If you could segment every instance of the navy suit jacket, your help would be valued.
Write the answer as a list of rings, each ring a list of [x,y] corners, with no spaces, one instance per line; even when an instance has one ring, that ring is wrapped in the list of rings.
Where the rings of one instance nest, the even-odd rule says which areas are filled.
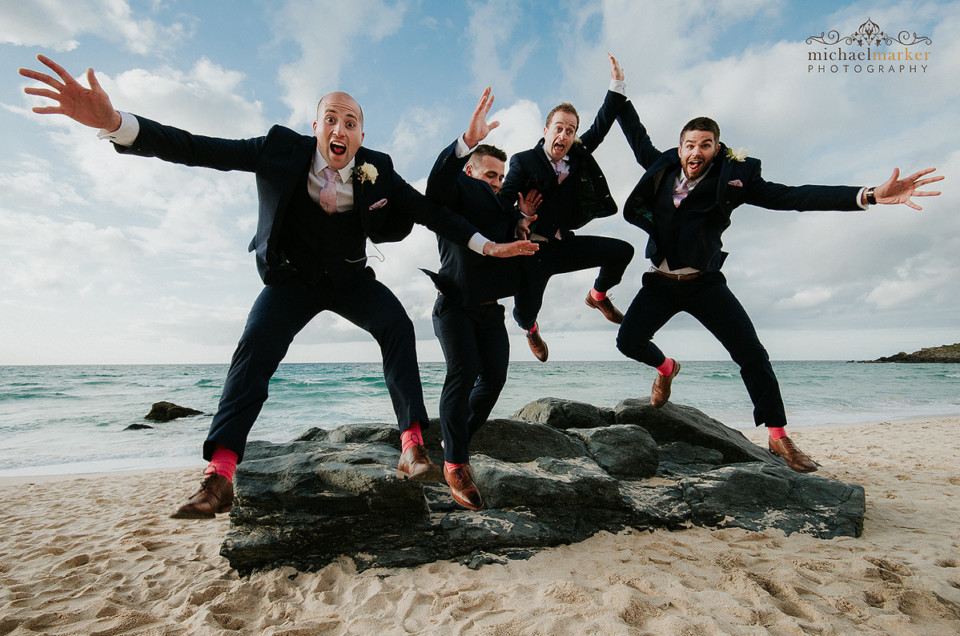
[[[239,170],[255,173],[259,200],[258,229],[248,248],[256,254],[258,270],[264,282],[270,283],[291,266],[282,260],[280,240],[282,225],[296,187],[302,186],[305,171],[312,161],[317,143],[315,137],[303,135],[276,124],[262,137],[234,140],[197,135],[138,116],[140,131],[132,147],[114,145],[118,152],[153,157],[180,164],[225,170]],[[361,179],[356,168],[353,175],[354,210],[360,213],[363,233],[375,243],[399,241],[409,234],[415,221],[456,243],[466,245],[476,230],[462,219],[430,201],[402,179],[394,170],[391,158],[386,154],[360,147],[355,156],[356,167],[368,164],[376,168],[377,176],[373,182]]]
[[[857,199],[860,188],[848,186],[825,186],[815,185],[789,186],[764,180],[761,176],[761,162],[751,157],[737,162],[727,157],[725,145],[720,143],[711,171],[719,170],[717,189],[708,206],[691,212],[680,232],[679,252],[684,263],[703,271],[719,271],[727,255],[722,249],[721,233],[730,225],[732,210],[744,203],[775,210],[860,210]],[[645,256],[658,265],[661,259],[660,247],[656,244],[653,208],[657,191],[664,177],[680,167],[680,159],[677,148],[662,152],[654,147],[632,104],[628,103],[621,111],[618,120],[638,161],[646,170],[623,206],[624,219],[649,233]]]
[[[569,173],[565,180],[573,180],[574,201],[564,201],[560,193],[557,175],[543,149],[544,141],[542,137],[535,148],[515,154],[511,157],[509,169],[499,195],[505,206],[513,206],[517,201],[518,193],[525,194],[534,188],[544,196],[531,231],[551,237],[558,228],[562,233],[580,228],[592,219],[614,215],[617,211],[617,206],[612,197],[606,179],[592,155],[607,134],[627,99],[624,95],[613,91],[608,91],[592,125],[568,151]],[[571,206],[567,215],[561,211],[562,206]],[[559,220],[567,216],[565,223]]]
[[[426,193],[428,197],[450,209],[464,218],[490,240],[504,242],[515,240],[514,231],[521,214],[504,206],[488,183],[464,174],[463,168],[470,157],[457,158],[455,150],[457,142],[455,141],[440,153],[428,179]],[[500,259],[483,256],[439,236],[438,243],[441,260],[440,275],[424,270],[434,281],[439,291],[454,304],[467,306],[487,302],[514,295],[519,289],[521,280],[520,257]]]

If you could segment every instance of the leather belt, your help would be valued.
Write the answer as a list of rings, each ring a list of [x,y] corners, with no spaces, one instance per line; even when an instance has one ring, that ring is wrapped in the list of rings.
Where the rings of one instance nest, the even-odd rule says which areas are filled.
[[[668,278],[672,280],[683,281],[696,279],[704,275],[706,272],[701,271],[685,274],[676,274],[665,272],[656,268],[651,268],[649,271]]]

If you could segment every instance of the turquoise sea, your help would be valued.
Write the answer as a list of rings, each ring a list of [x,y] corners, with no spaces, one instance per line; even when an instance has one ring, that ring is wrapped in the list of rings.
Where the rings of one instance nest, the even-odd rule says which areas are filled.
[[[0,366],[0,476],[90,472],[200,465],[200,450],[211,416],[196,416],[154,426],[151,430],[124,430],[129,424],[142,423],[153,402],[165,400],[212,414],[216,409],[227,365],[120,365],[116,366]],[[792,427],[904,419],[910,417],[960,415],[960,364],[868,364],[834,361],[774,362]],[[270,397],[250,438],[284,442],[310,427],[332,428],[349,423],[394,421],[380,365],[372,363],[282,364],[270,387]],[[492,417],[507,417],[538,397],[557,397],[613,407],[624,398],[647,396],[656,371],[630,362],[512,362],[508,382]],[[753,425],[749,400],[734,363],[683,361],[683,369],[674,384],[672,401],[693,406],[732,427],[745,429]],[[445,367],[438,363],[420,364],[427,409],[435,418]]]

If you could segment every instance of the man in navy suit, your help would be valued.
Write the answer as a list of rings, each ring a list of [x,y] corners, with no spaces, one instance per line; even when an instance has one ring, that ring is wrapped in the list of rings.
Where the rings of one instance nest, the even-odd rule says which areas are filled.
[[[174,518],[211,518],[232,508],[232,474],[242,457],[247,437],[267,397],[268,383],[296,334],[320,311],[331,310],[372,334],[381,348],[386,383],[398,420],[403,445],[396,476],[417,480],[440,480],[443,475],[424,450],[420,429],[428,424],[418,369],[413,325],[397,298],[366,267],[365,242],[401,241],[411,230],[414,222],[424,224],[449,240],[487,255],[513,256],[536,249],[528,240],[502,245],[490,242],[465,220],[428,200],[395,174],[390,156],[363,147],[363,112],[352,96],[341,92],[328,93],[319,101],[313,137],[276,125],[262,138],[235,140],[204,137],[115,110],[90,68],[87,73],[90,89],[84,88],[61,67],[42,55],[37,57],[61,79],[24,68],[19,72],[52,88],[25,88],[26,93],[55,99],[60,105],[32,109],[41,114],[60,113],[96,129],[122,153],[154,157],[186,165],[253,172],[257,180],[259,203],[258,229],[250,246],[265,286],[251,310],[228,373],[221,400],[202,452],[209,462],[201,488],[174,513]]]
[[[486,259],[438,235],[441,266],[438,275],[429,272],[439,291],[433,314],[433,324],[447,363],[447,372],[440,400],[440,415],[444,452],[443,473],[455,500],[468,509],[477,510],[483,507],[482,497],[474,481],[469,461],[469,443],[475,431],[485,423],[505,384],[509,359],[509,343],[504,321],[504,308],[496,301],[515,294],[521,286],[522,274],[519,259]],[[499,122],[485,122],[494,99],[488,86],[481,97],[466,132],[440,153],[427,182],[426,195],[462,216],[486,236],[498,241],[511,241],[515,235],[520,216],[513,208],[502,205],[497,195],[503,184],[506,154],[494,146],[478,145]],[[524,215],[534,216],[538,201],[535,194],[530,198],[521,198],[518,203]]]
[[[911,196],[935,196],[940,192],[916,190],[943,177],[921,178],[934,169],[923,170],[898,181],[899,169],[885,184],[869,188],[809,185],[794,187],[766,181],[761,177],[760,161],[723,145],[717,123],[706,116],[693,119],[682,128],[679,147],[663,152],[654,147],[632,104],[621,110],[619,122],[639,162],[646,170],[622,209],[626,220],[649,233],[645,255],[654,264],[643,277],[643,285],[624,316],[616,344],[622,353],[659,370],[651,391],[651,405],[661,407],[670,397],[672,382],[681,368],[679,362],[665,356],[650,339],[672,317],[683,310],[696,318],[722,343],[736,363],[753,404],[755,424],[768,426],[770,451],[784,458],[793,471],[814,472],[818,466],[785,435],[786,415],[778,383],[768,357],[744,308],[728,287],[720,269],[727,255],[722,249],[721,234],[730,225],[733,209],[744,203],[777,210],[860,210],[874,204],[904,204],[919,210]]]
[[[575,136],[580,122],[576,109],[568,102],[558,105],[548,113],[542,138],[534,148],[513,155],[500,196],[506,205],[514,205],[521,194],[538,193],[543,197],[529,236],[542,244],[536,257],[524,261],[526,285],[515,297],[514,316],[518,324],[525,330],[530,348],[538,360],[547,361],[548,348],[541,335],[537,321],[547,283],[553,275],[599,267],[598,275],[586,298],[586,304],[599,310],[607,320],[619,324],[623,317],[605,293],[619,283],[635,251],[628,242],[613,238],[573,234],[590,220],[615,214],[617,209],[604,176],[592,154],[603,140],[626,101],[624,75],[616,60],[608,54],[611,65],[611,86],[591,127],[579,139]]]

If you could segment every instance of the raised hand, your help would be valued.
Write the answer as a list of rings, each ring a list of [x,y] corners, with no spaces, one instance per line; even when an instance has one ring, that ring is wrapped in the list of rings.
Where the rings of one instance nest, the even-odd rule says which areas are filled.
[[[613,56],[607,51],[607,55],[611,64],[611,70],[610,75],[612,80],[625,80],[625,75],[623,70],[619,64],[614,56]]]
[[[902,203],[916,210],[923,209],[910,199],[914,196],[939,196],[941,191],[922,191],[917,189],[923,186],[944,179],[943,175],[927,178],[921,178],[937,169],[931,168],[919,171],[903,179],[899,179],[900,172],[899,168],[895,168],[891,177],[883,184],[875,188],[874,193],[878,204],[898,204]]]
[[[476,108],[473,114],[466,132],[464,134],[464,141],[470,149],[478,144],[494,129],[500,125],[500,121],[487,122],[486,118],[494,102],[494,96],[491,92],[491,87],[488,86],[484,91],[479,100]]]
[[[536,189],[532,189],[524,195],[518,194],[518,206],[523,215],[527,217],[534,215],[539,206],[542,202],[542,196]]]
[[[37,59],[60,77],[60,81],[46,74],[23,68],[19,68],[19,74],[47,85],[53,89],[27,87],[23,89],[26,94],[45,97],[58,102],[58,106],[33,107],[32,111],[39,114],[62,114],[86,126],[113,131],[119,128],[122,116],[114,108],[108,96],[99,84],[92,68],[87,70],[87,80],[90,88],[85,88],[59,65],[43,55],[37,55]]]

